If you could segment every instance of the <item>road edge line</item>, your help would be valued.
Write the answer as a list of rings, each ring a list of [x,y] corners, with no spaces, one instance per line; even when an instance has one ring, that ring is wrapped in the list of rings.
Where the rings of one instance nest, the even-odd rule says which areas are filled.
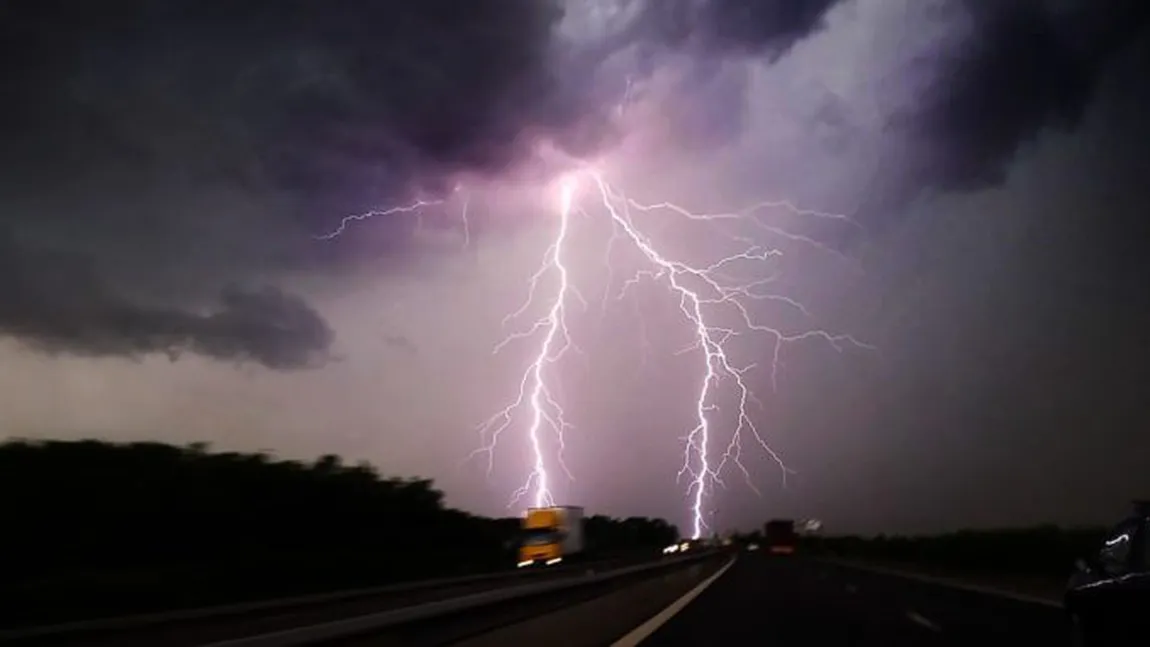
[[[611,647],[635,647],[661,627],[672,618],[729,570],[737,560],[737,556],[733,556],[720,570],[697,585],[685,594],[619,639],[611,643]]]
[[[893,577],[906,579],[934,585],[993,597],[997,597],[1035,605],[1061,609],[1064,605],[1056,600],[980,585],[967,583],[945,578],[903,571],[876,566],[832,560],[819,560],[841,567]]]
[[[936,623],[930,619],[912,610],[907,609],[906,614],[907,618],[913,622],[921,626],[938,633],[942,633],[942,628]]]
[[[520,600],[532,596],[548,595],[592,584],[607,582],[638,573],[651,573],[678,568],[711,558],[713,553],[705,552],[660,560],[604,572],[576,576],[572,579],[506,587],[372,613],[356,615],[318,623],[207,643],[199,647],[300,647],[343,639],[356,635],[380,631],[411,622],[424,621],[462,612],[471,611],[494,604]]]
[[[420,590],[431,590],[449,586],[520,579],[527,581],[548,572],[531,572],[520,569],[490,571],[458,576],[417,579],[374,586],[335,590],[272,598],[258,598],[227,603],[188,607],[53,623],[17,626],[0,630],[0,642],[18,639],[47,638],[85,632],[141,629],[172,622],[190,622],[215,619],[265,611],[286,611],[297,607]],[[646,560],[628,557],[592,561],[565,572],[573,576],[598,572],[608,572],[627,563],[654,563],[658,558]],[[602,566],[606,570],[595,570]]]

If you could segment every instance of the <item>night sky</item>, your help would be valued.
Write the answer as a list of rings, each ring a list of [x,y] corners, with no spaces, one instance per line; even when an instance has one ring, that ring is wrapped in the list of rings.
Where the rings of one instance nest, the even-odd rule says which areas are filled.
[[[371,461],[387,473],[433,477],[454,505],[486,514],[508,514],[507,500],[530,471],[524,410],[502,435],[489,476],[475,426],[512,402],[540,341],[537,333],[492,350],[508,333],[531,328],[554,295],[553,275],[546,276],[528,313],[507,325],[556,233],[555,183],[584,161],[643,204],[673,201],[698,212],[732,212],[769,198],[851,217],[851,221],[763,209],[735,247],[728,224],[688,221],[668,211],[643,216],[643,229],[666,255],[703,266],[756,243],[783,255],[743,270],[766,278],[779,299],[756,307],[754,315],[791,334],[818,328],[875,346],[840,350],[816,339],[783,345],[772,385],[773,336],[746,332],[729,346],[759,400],[747,407],[762,436],[793,473],[744,435],[741,454],[750,476],[728,468],[704,502],[714,526],[749,528],[774,515],[823,518],[827,532],[925,531],[970,526],[1107,521],[1150,490],[1150,253],[1150,87],[1150,4],[1144,0],[418,0],[172,0],[6,0],[0,11],[0,436],[156,440],[308,458],[327,453]],[[555,498],[600,512],[660,516],[689,528],[687,481],[676,481],[702,375],[689,324],[666,287],[650,281],[616,302],[621,283],[641,267],[625,253],[606,264],[610,224],[585,186],[564,252],[580,297],[568,310],[573,350],[547,372],[570,423],[564,453],[572,480],[555,463],[555,438],[545,439]],[[735,421],[729,382],[712,413],[712,453],[724,453]],[[419,212],[352,221],[340,237],[321,241],[345,216],[417,201],[443,201]]]

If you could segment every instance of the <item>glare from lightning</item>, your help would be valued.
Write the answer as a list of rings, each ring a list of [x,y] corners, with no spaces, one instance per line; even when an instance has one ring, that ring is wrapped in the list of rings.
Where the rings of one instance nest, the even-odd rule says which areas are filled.
[[[636,251],[646,266],[624,282],[614,298],[621,300],[642,283],[662,286],[675,300],[694,341],[679,353],[698,353],[699,371],[692,426],[683,438],[683,461],[676,480],[685,481],[694,539],[710,533],[708,499],[715,486],[725,486],[724,473],[737,468],[753,491],[759,491],[742,459],[745,443],[753,443],[778,465],[784,482],[792,471],[765,439],[751,414],[751,405],[759,403],[744,376],[757,365],[737,363],[729,347],[733,339],[754,334],[771,340],[769,375],[772,388],[777,387],[782,348],[788,344],[819,339],[840,352],[848,348],[874,349],[851,336],[813,328],[791,333],[759,321],[751,314],[751,302],[775,302],[809,317],[811,313],[797,300],[768,290],[776,274],[757,272],[766,278],[738,281],[729,272],[742,263],[769,269],[784,253],[747,237],[728,233],[728,237],[744,245],[743,250],[705,265],[694,265],[666,254],[636,223],[636,216],[659,214],[705,223],[749,223],[785,240],[806,244],[840,256],[837,252],[814,239],[766,224],[757,215],[765,209],[782,209],[799,216],[852,221],[843,215],[801,209],[788,201],[761,202],[741,211],[728,213],[696,213],[671,202],[639,203],[611,184],[596,168],[583,168],[561,178],[556,187],[558,225],[538,269],[529,277],[527,295],[522,305],[503,319],[505,327],[545,300],[542,283],[552,277],[557,285],[547,298],[544,314],[527,326],[508,335],[492,349],[496,354],[517,340],[538,340],[530,362],[520,377],[515,398],[478,426],[482,441],[471,457],[486,455],[489,475],[502,434],[525,417],[530,469],[523,483],[511,495],[509,507],[528,499],[532,508],[555,505],[551,467],[557,467],[574,480],[564,461],[565,437],[572,427],[554,389],[554,367],[572,351],[579,352],[568,327],[573,303],[587,304],[573,282],[567,253],[574,214],[592,218],[591,207],[610,221],[614,233],[605,246],[609,271],[613,252],[621,242]],[[409,212],[416,215],[445,201],[418,201],[410,205],[344,217],[334,230],[318,238],[326,240],[342,235],[353,222]],[[736,403],[726,444],[716,447],[718,399],[723,393],[732,393]],[[466,245],[471,241],[467,214],[468,200],[465,193],[461,210]],[[546,439],[556,444],[555,465],[549,465]],[[730,384],[731,391],[721,392],[721,385]]]

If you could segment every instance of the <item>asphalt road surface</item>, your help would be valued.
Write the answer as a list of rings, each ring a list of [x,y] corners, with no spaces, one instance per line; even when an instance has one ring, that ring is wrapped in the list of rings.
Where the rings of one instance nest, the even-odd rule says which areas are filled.
[[[1055,603],[1043,604],[999,597],[794,557],[775,557],[758,553],[742,553],[735,563],[685,606],[639,643],[644,647],[754,645],[773,647],[823,645],[830,646],[973,645],[992,640],[1015,645],[1068,645],[1067,627],[1061,610]],[[616,644],[635,644],[633,638]]]
[[[661,559],[661,554],[652,558],[645,555],[643,560],[633,557],[611,559],[535,570],[511,571],[503,577],[460,582],[453,585],[413,589],[402,585],[394,589],[310,602],[183,619],[179,618],[134,626],[69,631],[42,635],[22,635],[18,629],[10,634],[0,630],[0,644],[24,647],[151,647],[155,645],[166,647],[192,647],[222,640],[238,638],[337,620],[502,588],[568,578],[581,578],[587,570],[609,569]]]

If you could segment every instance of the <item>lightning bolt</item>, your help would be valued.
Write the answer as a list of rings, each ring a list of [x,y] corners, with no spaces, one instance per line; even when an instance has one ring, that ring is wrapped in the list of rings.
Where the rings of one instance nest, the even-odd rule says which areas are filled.
[[[754,246],[701,267],[669,258],[658,250],[650,238],[638,230],[631,213],[632,209],[643,212],[670,211],[692,220],[713,221],[742,217],[767,207],[784,207],[796,214],[846,219],[842,216],[799,209],[787,201],[763,202],[740,214],[696,214],[670,202],[644,205],[634,201],[612,187],[599,173],[590,172],[602,206],[611,219],[616,232],[632,244],[653,269],[641,271],[624,283],[618,298],[625,296],[626,290],[645,279],[664,284],[677,299],[680,310],[692,329],[694,341],[686,350],[700,350],[702,376],[695,402],[695,425],[685,437],[684,460],[676,478],[689,477],[687,494],[691,501],[693,539],[707,532],[705,497],[711,483],[724,484],[721,475],[728,463],[737,466],[753,491],[759,492],[741,458],[744,437],[748,435],[779,467],[784,479],[791,470],[765,440],[748,412],[748,404],[756,399],[743,376],[756,365],[736,366],[727,352],[727,342],[745,331],[767,334],[773,341],[770,376],[773,387],[777,386],[777,371],[782,347],[787,344],[815,338],[824,340],[841,352],[847,344],[861,348],[873,348],[849,335],[833,334],[823,330],[808,330],[795,334],[788,334],[776,328],[756,322],[748,310],[744,299],[781,302],[809,317],[809,313],[801,303],[783,295],[756,291],[771,281],[770,277],[749,282],[730,284],[723,272],[724,267],[744,261],[765,263],[782,256],[782,251]],[[718,409],[713,403],[716,387],[724,378],[733,382],[738,401],[735,426],[723,453],[716,462],[710,454],[712,424],[709,414]],[[711,323],[707,314],[708,307],[724,305],[734,309],[743,330]],[[812,239],[767,226],[755,218],[756,224],[788,239],[802,241],[832,251]],[[691,280],[702,288],[690,287]]]
[[[546,251],[544,261],[530,279],[527,298],[519,309],[504,318],[504,325],[519,317],[535,302],[539,283],[552,269],[558,275],[558,289],[545,315],[524,331],[513,333],[496,345],[494,352],[498,353],[510,342],[544,331],[538,352],[520,380],[517,398],[478,427],[485,442],[473,455],[484,452],[488,458],[488,474],[492,471],[494,454],[499,437],[513,422],[515,412],[526,405],[531,410],[531,421],[527,432],[532,452],[532,467],[524,484],[514,492],[509,505],[513,505],[530,492],[535,508],[554,505],[541,436],[544,430],[550,430],[556,437],[559,445],[558,462],[570,479],[571,475],[563,460],[564,432],[571,427],[562,408],[546,381],[546,369],[560,360],[573,348],[566,317],[569,299],[578,293],[571,284],[569,272],[564,262],[563,254],[570,226],[576,184],[572,178],[563,178],[559,190],[559,227],[555,238]]]
[[[317,240],[325,241],[334,239],[344,234],[350,226],[359,221],[363,221],[379,217],[384,217],[399,214],[414,214],[418,216],[425,208],[444,204],[443,200],[436,200],[428,201],[418,200],[407,205],[394,207],[383,210],[375,210],[344,216],[335,228],[323,234],[316,236]]]
[[[538,269],[529,277],[527,295],[522,305],[503,319],[504,327],[521,317],[540,300],[542,281],[551,276],[558,283],[543,315],[524,328],[505,337],[492,351],[498,353],[517,340],[539,338],[538,346],[519,380],[515,399],[478,426],[482,441],[469,458],[486,454],[488,474],[493,470],[494,454],[503,433],[513,425],[522,409],[528,411],[527,438],[530,451],[530,471],[522,484],[511,494],[510,507],[529,496],[534,508],[555,505],[544,439],[550,437],[556,446],[556,464],[573,481],[564,459],[565,435],[572,428],[551,382],[553,368],[572,351],[581,352],[572,339],[568,325],[572,302],[578,301],[586,308],[586,301],[573,283],[566,256],[573,215],[591,216],[587,208],[596,203],[611,223],[613,234],[606,244],[608,271],[613,251],[619,243],[629,244],[647,265],[623,283],[615,298],[621,300],[643,283],[663,286],[678,303],[679,309],[692,334],[693,342],[678,353],[698,352],[700,376],[694,403],[694,424],[683,438],[683,461],[676,478],[685,479],[692,520],[692,539],[709,532],[707,500],[715,485],[727,487],[722,475],[733,465],[754,492],[759,491],[741,457],[746,442],[755,444],[779,466],[784,483],[792,471],[766,440],[750,413],[750,404],[761,406],[744,376],[757,365],[736,363],[728,346],[733,339],[755,333],[771,340],[769,376],[772,389],[777,388],[779,364],[785,346],[809,340],[821,340],[841,353],[849,347],[876,350],[852,336],[813,328],[791,333],[759,321],[751,314],[750,303],[766,301],[782,304],[809,318],[810,314],[798,300],[767,290],[777,275],[746,281],[736,280],[728,271],[743,262],[766,267],[784,255],[780,250],[763,246],[749,237],[728,233],[729,239],[745,244],[744,250],[705,265],[695,265],[669,256],[637,225],[636,214],[665,214],[705,223],[747,222],[775,236],[842,255],[814,239],[768,225],[756,215],[765,209],[783,209],[800,216],[852,221],[843,215],[801,209],[788,201],[763,202],[733,213],[696,213],[671,202],[639,203],[612,185],[594,168],[584,168],[561,179],[558,188],[558,227]],[[722,383],[730,384],[737,403],[728,441],[720,450],[715,450],[717,399]],[[344,233],[354,222],[382,216],[410,213],[418,216],[422,209],[444,201],[419,201],[409,205],[344,217],[334,230],[317,238],[327,241]],[[585,206],[576,200],[584,184],[594,196]],[[470,241],[466,196],[462,208],[465,237]],[[734,324],[720,323],[723,312],[733,313]]]
[[[521,315],[536,300],[541,278],[551,270],[559,274],[559,287],[546,314],[525,330],[511,334],[496,346],[497,352],[512,341],[543,333],[536,355],[524,374],[515,401],[479,426],[486,440],[480,451],[492,455],[500,434],[510,426],[519,408],[530,410],[528,434],[533,453],[533,467],[524,484],[512,496],[513,503],[530,492],[537,507],[554,503],[539,434],[546,429],[558,439],[561,466],[564,432],[571,427],[546,381],[546,369],[559,361],[572,346],[566,320],[568,298],[574,289],[562,260],[573,213],[590,217],[586,207],[575,203],[578,179],[586,178],[594,190],[595,200],[612,223],[614,234],[606,245],[609,272],[611,252],[619,242],[629,243],[649,266],[625,281],[616,298],[621,299],[643,281],[664,285],[677,301],[681,312],[693,332],[694,342],[681,352],[699,351],[701,376],[695,400],[695,424],[684,438],[684,459],[676,479],[687,478],[694,539],[708,532],[706,501],[713,484],[725,486],[722,475],[730,464],[740,471],[753,491],[759,492],[741,458],[745,439],[753,442],[779,466],[784,479],[793,472],[765,439],[750,414],[750,404],[758,402],[743,376],[756,365],[736,365],[727,349],[730,340],[750,332],[764,335],[773,341],[770,364],[771,388],[776,388],[782,349],[786,345],[814,339],[825,341],[841,353],[847,347],[874,349],[851,336],[815,329],[792,333],[756,321],[748,307],[748,301],[771,301],[784,304],[806,316],[811,315],[801,303],[789,297],[763,290],[775,277],[745,282],[733,281],[725,270],[739,262],[768,263],[782,256],[782,251],[757,245],[749,237],[730,236],[748,245],[745,250],[700,267],[669,257],[637,226],[633,214],[665,212],[694,221],[748,221],[773,234],[838,254],[816,240],[773,227],[752,216],[767,208],[783,208],[797,215],[850,221],[846,216],[802,209],[787,201],[763,202],[737,213],[697,214],[671,202],[642,204],[627,197],[592,168],[564,179],[559,198],[560,226],[540,268],[532,275],[525,305],[505,318],[504,323]],[[737,402],[734,427],[722,452],[712,452],[716,392],[721,382],[732,383]],[[710,310],[724,307],[735,312],[738,327],[716,324]]]

